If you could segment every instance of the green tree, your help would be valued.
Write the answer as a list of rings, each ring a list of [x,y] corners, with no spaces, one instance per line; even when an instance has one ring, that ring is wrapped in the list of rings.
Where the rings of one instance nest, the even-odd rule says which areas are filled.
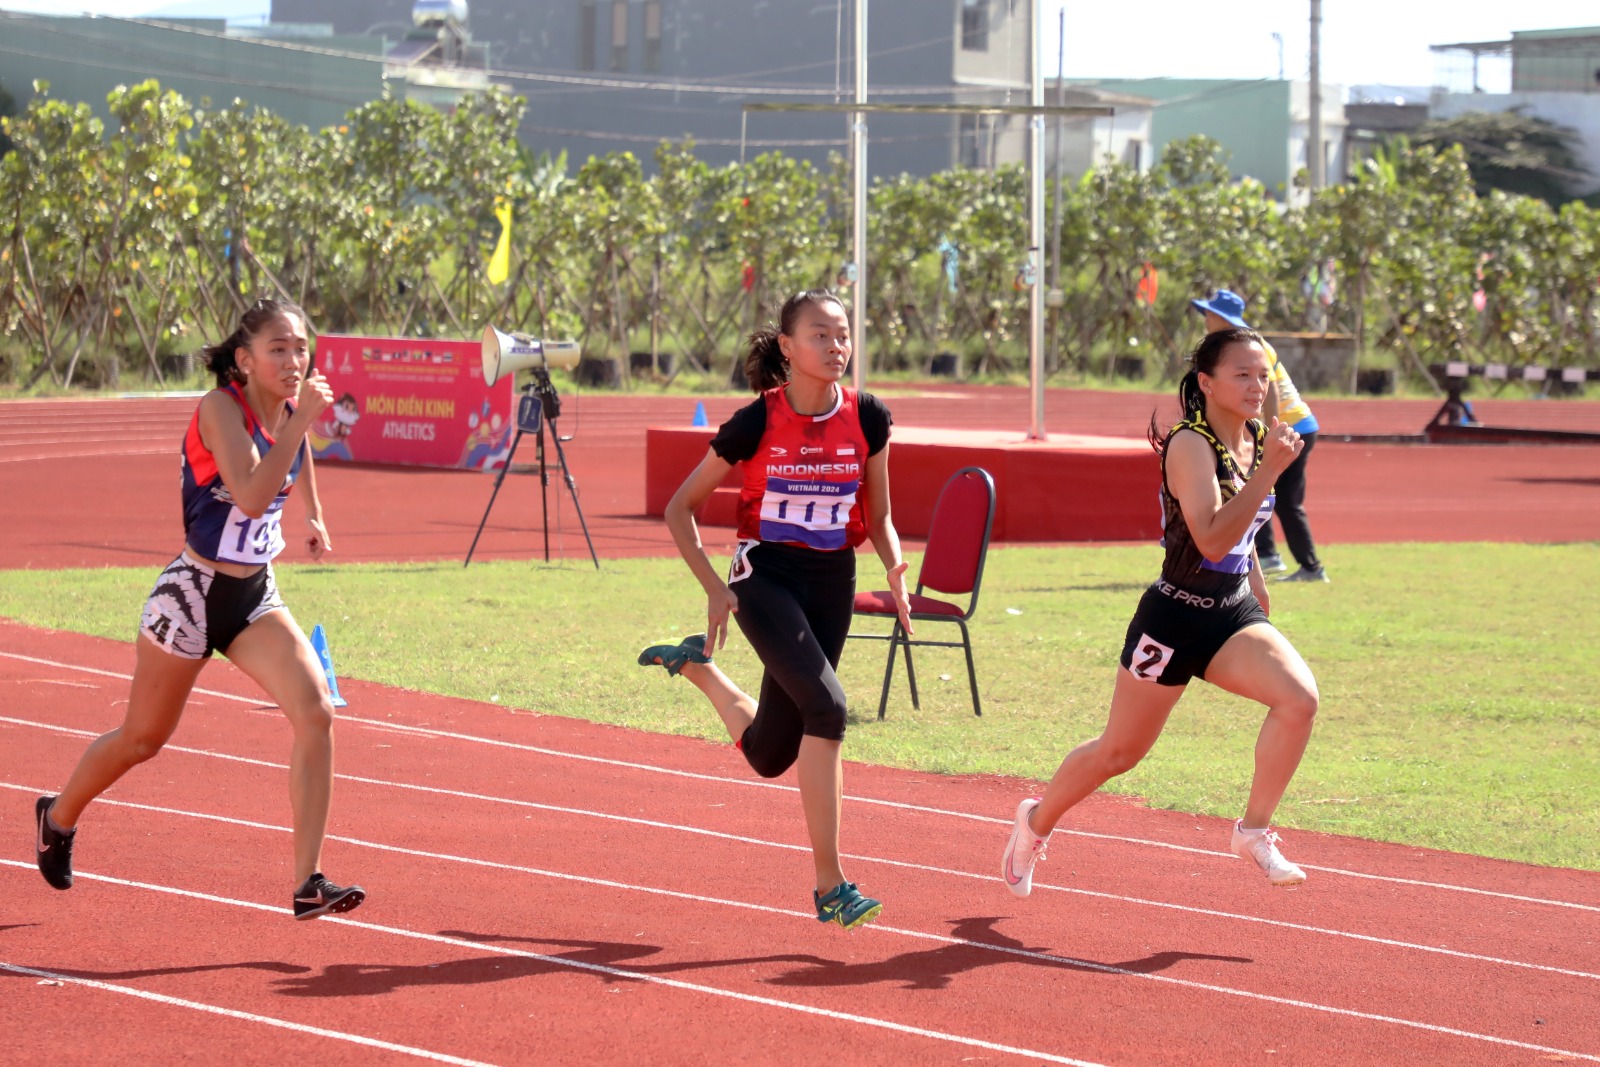
[[[1575,152],[1575,130],[1517,111],[1497,112],[1469,112],[1456,117],[1430,121],[1413,133],[1414,144],[1442,150],[1458,143],[1463,148],[1477,193],[1482,196],[1494,189],[1536,197],[1557,206],[1572,198],[1575,192],[1585,189],[1591,177]]]

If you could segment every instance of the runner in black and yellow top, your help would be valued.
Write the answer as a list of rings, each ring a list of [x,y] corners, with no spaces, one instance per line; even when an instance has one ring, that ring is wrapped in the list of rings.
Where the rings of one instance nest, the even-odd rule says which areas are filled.
[[[1262,338],[1251,330],[1231,329],[1208,334],[1193,353],[1193,365],[1179,387],[1185,417],[1164,436],[1152,424],[1150,440],[1162,458],[1165,558],[1160,577],[1145,593],[1128,628],[1106,727],[1101,735],[1068,753],[1042,796],[1021,801],[1003,859],[1003,878],[1014,895],[1028,896],[1034,864],[1042,857],[1050,833],[1067,811],[1109,779],[1133,768],[1152,747],[1190,680],[1197,677],[1269,707],[1255,746],[1255,775],[1243,817],[1235,822],[1231,842],[1234,853],[1253,859],[1274,886],[1302,883],[1305,874],[1282,856],[1269,822],[1301,759],[1311,731],[1319,699],[1314,677],[1296,650],[1267,620],[1268,595],[1255,559],[1252,537],[1271,513],[1273,483],[1301,450],[1298,434],[1275,418],[1266,427],[1258,420],[1272,371]]]
[[[652,645],[639,655],[641,665],[660,664],[688,679],[708,697],[735,743],[758,775],[776,777],[795,765],[815,866],[817,919],[849,929],[874,919],[883,907],[845,878],[838,853],[842,786],[841,746],[846,726],[846,698],[835,672],[851,622],[857,546],[870,538],[884,566],[904,630],[911,632],[904,563],[890,513],[887,469],[890,415],[880,400],[840,384],[853,352],[847,314],[837,296],[822,290],[798,293],[782,307],[778,327],[753,334],[745,365],[749,381],[763,395],[732,416],[715,435],[706,456],[666,507],[666,524],[708,597],[708,631],[674,644]],[[739,462],[745,466],[738,512],[738,546],[725,582],[702,548],[693,514]],[[710,658],[726,641],[731,612],[764,667],[758,701],[738,688]]]
[[[1329,582],[1326,570],[1318,556],[1304,506],[1306,490],[1306,469],[1321,425],[1297,389],[1281,359],[1270,344],[1263,342],[1272,370],[1273,380],[1263,403],[1262,418],[1278,417],[1299,433],[1303,449],[1278,478],[1275,490],[1276,502],[1274,510],[1293,558],[1300,564],[1300,569],[1282,580],[1297,582]],[[1223,288],[1204,300],[1191,300],[1192,307],[1204,316],[1207,332],[1236,328],[1250,328],[1242,317],[1246,305],[1242,297]],[[1263,575],[1288,570],[1277,551],[1270,519],[1256,534],[1255,546]]]

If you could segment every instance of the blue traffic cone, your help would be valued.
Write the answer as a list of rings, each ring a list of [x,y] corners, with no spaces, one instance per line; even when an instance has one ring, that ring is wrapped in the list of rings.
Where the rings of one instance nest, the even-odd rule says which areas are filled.
[[[694,427],[706,427],[709,425],[706,412],[705,407],[703,402],[697,401],[691,425]]]
[[[332,702],[335,707],[345,707],[349,704],[340,694],[323,625],[319,624],[314,627],[310,638],[311,644],[318,656],[325,675]]]

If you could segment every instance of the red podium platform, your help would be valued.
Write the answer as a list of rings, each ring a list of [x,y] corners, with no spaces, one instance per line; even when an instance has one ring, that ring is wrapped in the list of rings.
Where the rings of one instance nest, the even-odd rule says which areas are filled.
[[[1026,440],[1021,432],[931,429],[899,426],[893,428],[889,465],[892,506],[896,528],[904,537],[925,538],[938,492],[952,473],[966,466],[981,466],[993,476],[998,494],[993,540],[1002,542],[1153,541],[1159,537],[1159,459],[1144,439],[1058,434],[1043,442]],[[673,493],[706,453],[713,428],[652,427],[647,430],[646,467],[646,511],[660,517]],[[741,474],[738,467],[700,510],[697,519],[706,525],[733,526]]]

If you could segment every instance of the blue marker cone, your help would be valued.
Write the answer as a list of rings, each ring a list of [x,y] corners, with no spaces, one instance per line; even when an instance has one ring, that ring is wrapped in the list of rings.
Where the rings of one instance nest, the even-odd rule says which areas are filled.
[[[694,427],[706,427],[709,425],[705,408],[704,403],[697,401],[691,425]]]
[[[345,707],[349,704],[340,694],[323,625],[319,624],[314,627],[310,638],[311,644],[318,656],[325,675],[332,702],[335,707]]]

